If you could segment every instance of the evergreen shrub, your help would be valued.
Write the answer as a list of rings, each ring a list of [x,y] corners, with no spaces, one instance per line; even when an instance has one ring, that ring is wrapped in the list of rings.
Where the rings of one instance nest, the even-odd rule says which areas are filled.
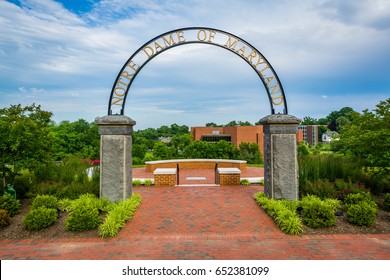
[[[347,211],[346,213],[347,219],[350,223],[355,224],[361,226],[370,226],[374,224],[376,220],[377,208],[373,207],[372,204],[369,203],[365,201],[362,201],[356,204],[352,204],[347,207]]]
[[[2,196],[0,196],[0,209],[3,209],[8,211],[9,216],[13,217],[19,213],[21,209],[21,205],[19,200],[15,200],[11,195],[6,194]]]
[[[69,215],[66,220],[65,225],[65,229],[68,231],[83,231],[93,229],[98,227],[101,222],[101,218],[100,217],[98,208],[88,205],[78,204],[75,208]]]
[[[44,207],[52,209],[57,209],[58,205],[58,201],[56,197],[55,196],[47,195],[39,195],[33,199],[31,209],[36,209],[43,206]]]
[[[6,227],[6,226],[10,225],[11,221],[11,219],[9,215],[7,210],[1,209],[0,210],[0,228]]]
[[[358,204],[362,202],[366,202],[368,204],[372,207],[376,209],[378,208],[378,205],[374,202],[370,193],[371,192],[361,192],[354,194],[352,193],[345,197],[344,202],[344,203],[347,207],[351,206],[349,205]]]
[[[35,209],[30,210],[28,214],[24,217],[23,223],[24,227],[29,230],[37,230],[37,231],[42,229],[48,227],[57,221],[57,211],[54,209],[47,208],[43,206],[40,207]]]
[[[331,203],[327,203],[319,198],[314,196],[306,196],[301,200],[302,214],[303,220],[305,224],[312,228],[329,227],[335,225],[336,221],[336,216],[335,218],[334,210],[335,206]]]

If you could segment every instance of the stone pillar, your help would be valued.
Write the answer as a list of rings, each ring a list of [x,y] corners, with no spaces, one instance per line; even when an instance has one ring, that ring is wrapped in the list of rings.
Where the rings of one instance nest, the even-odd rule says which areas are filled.
[[[101,135],[100,154],[100,197],[105,197],[113,202],[122,201],[131,197],[132,193],[132,139],[131,135],[133,131],[133,126],[137,123],[129,117],[122,115],[109,115],[95,120],[99,127],[99,134]]]
[[[296,134],[297,133],[298,125],[301,121],[301,120],[292,115],[280,114],[274,114],[261,119],[260,122],[263,126],[264,138],[264,191],[268,198],[279,199],[298,200],[299,183],[298,182],[298,170]]]

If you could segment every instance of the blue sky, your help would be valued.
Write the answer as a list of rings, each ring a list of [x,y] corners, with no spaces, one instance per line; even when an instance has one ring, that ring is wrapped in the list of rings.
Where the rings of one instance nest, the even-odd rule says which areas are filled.
[[[299,117],[310,116],[316,118],[324,117],[332,111],[348,106],[358,111],[365,109],[374,109],[376,104],[390,96],[390,0],[318,0],[279,1],[265,0],[228,1],[224,0],[157,1],[109,0],[80,0],[76,1],[30,0],[10,1],[0,0],[0,108],[14,104],[40,103],[44,109],[54,112],[54,121],[85,119],[91,122],[97,117],[106,115],[111,88],[123,64],[142,45],[154,37],[170,30],[193,26],[204,26],[220,29],[235,34],[253,45],[267,58],[278,74],[285,91],[289,113]],[[125,114],[137,121],[135,130],[175,123],[191,126],[203,125],[208,122],[225,123],[234,120],[255,122],[270,113],[270,108],[264,87],[253,69],[239,57],[223,49],[205,45],[185,45],[167,51],[156,57],[145,66],[134,81],[127,98]]]

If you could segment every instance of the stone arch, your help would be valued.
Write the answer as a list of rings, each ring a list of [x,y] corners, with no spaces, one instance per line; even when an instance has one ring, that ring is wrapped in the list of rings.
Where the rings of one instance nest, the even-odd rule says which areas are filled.
[[[187,44],[193,44],[198,43],[214,45],[229,50],[244,59],[256,72],[266,89],[272,113],[259,121],[263,125],[264,137],[264,173],[265,183],[264,190],[269,198],[298,200],[298,169],[296,145],[296,135],[297,127],[301,120],[291,115],[288,115],[287,104],[283,88],[276,73],[266,58],[255,48],[244,40],[230,33],[216,29],[201,27],[190,27],[170,31],[157,36],[139,48],[126,62],[121,69],[112,88],[110,96],[107,116],[96,119],[101,137],[100,157],[101,161],[100,172],[100,197],[106,197],[112,201],[121,201],[132,196],[132,132],[135,121],[124,115],[124,108],[127,95],[135,78],[145,65],[156,56],[171,48]]]
[[[227,50],[237,55],[247,62],[256,73],[262,82],[267,92],[271,110],[271,114],[279,113],[288,114],[287,103],[282,85],[274,69],[265,57],[253,46],[241,38],[225,31],[204,27],[190,27],[170,31],[157,36],[146,43],[137,50],[125,63],[117,76],[111,91],[108,107],[108,115],[117,114],[123,115],[127,96],[133,82],[138,74],[146,64],[158,55],[172,48],[189,44],[204,44],[213,45]]]

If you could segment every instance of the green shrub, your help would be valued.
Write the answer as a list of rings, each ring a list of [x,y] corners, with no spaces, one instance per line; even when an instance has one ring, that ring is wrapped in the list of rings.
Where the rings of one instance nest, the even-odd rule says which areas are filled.
[[[365,201],[362,201],[356,204],[352,204],[347,207],[346,215],[349,222],[360,226],[370,226],[374,224],[376,220],[376,218],[377,208],[372,206],[372,204]]]
[[[147,186],[151,186],[152,184],[152,180],[151,179],[147,179],[144,181],[144,185]]]
[[[377,209],[378,206],[377,205],[373,200],[370,193],[368,192],[362,192],[360,193],[355,193],[357,194],[352,193],[345,197],[344,202],[344,203],[348,208],[350,205],[357,204],[363,202],[365,202],[375,209]]]
[[[86,193],[88,194],[82,194],[78,199],[74,201],[76,207],[79,205],[87,206],[91,208],[95,208],[102,211],[108,211],[109,207],[110,207],[111,203],[107,198],[100,198],[102,199],[97,198],[94,194]]]
[[[390,211],[390,193],[387,193],[384,198],[383,205],[384,210],[389,211]]]
[[[328,198],[324,200],[324,203],[328,205],[332,208],[334,212],[335,212],[341,209],[341,204],[339,200],[335,199]]]
[[[3,209],[0,209],[0,228],[6,227],[6,226],[10,225],[11,221],[11,219],[9,215],[7,210]]]
[[[17,198],[25,198],[30,189],[35,183],[36,182],[34,174],[29,172],[28,170],[22,170],[21,173],[16,176],[15,177],[12,185],[16,192]]]
[[[293,201],[268,199],[266,195],[262,192],[258,192],[260,193],[255,194],[254,198],[259,205],[272,217],[277,225],[281,230],[287,234],[299,235],[303,233],[303,230],[301,221],[295,210],[298,204],[297,202]]]
[[[141,180],[137,179],[135,180],[133,180],[132,183],[133,187],[137,187],[141,186],[142,183]]]
[[[2,196],[0,196],[0,209],[3,209],[8,211],[8,214],[12,217],[16,215],[20,212],[21,208],[21,205],[19,200],[15,200],[11,195],[6,194]]]
[[[275,221],[279,228],[284,232],[288,234],[297,235],[299,235],[303,233],[303,231],[301,221],[295,212],[285,208],[280,210],[275,218]]]
[[[312,228],[329,227],[335,225],[336,219],[334,212],[334,207],[333,203],[327,203],[323,201],[319,198],[314,196],[305,196],[302,200],[300,204],[302,208],[302,214],[303,220],[305,224]]]
[[[54,209],[50,209],[42,206],[38,208],[31,210],[25,217],[23,221],[23,224],[26,229],[31,230],[39,230],[48,227],[57,221],[57,211]]]
[[[301,187],[300,192],[302,196],[311,195],[317,196],[318,197],[322,199],[329,198],[335,198],[337,195],[337,191],[336,191],[334,183],[326,179],[318,179],[314,181],[308,181]]]
[[[141,202],[141,198],[139,194],[134,194],[131,198],[124,201],[120,203],[113,205],[111,210],[109,211],[104,223],[99,226],[99,232],[100,236],[105,238],[110,237],[115,237],[118,233],[125,225],[128,220],[132,218],[135,213]]]
[[[56,209],[57,209],[58,205],[58,201],[56,197],[55,196],[45,195],[39,195],[33,199],[31,209],[36,209],[43,206],[47,208]]]
[[[264,185],[264,179],[260,179],[260,184],[263,185]]]
[[[308,181],[300,188],[300,192],[302,196],[310,195],[314,195],[322,199],[331,198],[342,200],[351,193],[357,193],[366,191],[366,190],[363,184],[359,184],[349,181],[345,181],[342,179],[337,179],[333,182],[327,179],[317,179],[313,181]]]
[[[58,201],[58,207],[62,210],[60,211],[65,211],[69,212],[73,210],[74,208],[74,201],[70,199],[66,198],[64,199],[62,199]]]
[[[89,205],[78,204],[75,208],[69,215],[66,220],[65,225],[65,229],[68,231],[83,231],[93,229],[98,227],[101,222],[101,217],[100,219],[98,208],[92,207]]]
[[[242,183],[240,184],[246,186],[250,185],[250,183],[249,179],[242,179],[240,183]]]

